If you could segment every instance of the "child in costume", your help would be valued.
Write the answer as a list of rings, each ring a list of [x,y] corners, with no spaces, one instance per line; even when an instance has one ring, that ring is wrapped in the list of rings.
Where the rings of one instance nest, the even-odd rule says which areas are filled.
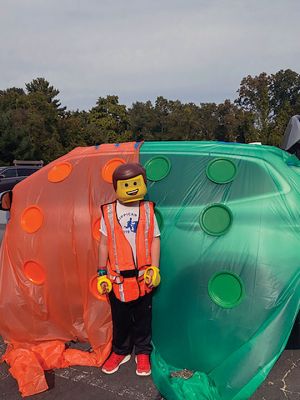
[[[113,332],[112,353],[102,367],[102,371],[108,374],[112,374],[118,370],[120,365],[129,361],[134,347],[136,358],[136,374],[143,376],[151,375],[150,356],[152,350],[151,339],[152,304],[152,289],[160,283],[159,267],[160,247],[160,233],[155,216],[153,203],[143,200],[147,191],[145,169],[138,163],[127,163],[118,167],[113,174],[113,184],[118,199],[114,202],[102,206],[102,214],[100,231],[101,235],[99,250],[98,289],[101,294],[109,294],[113,325]]]

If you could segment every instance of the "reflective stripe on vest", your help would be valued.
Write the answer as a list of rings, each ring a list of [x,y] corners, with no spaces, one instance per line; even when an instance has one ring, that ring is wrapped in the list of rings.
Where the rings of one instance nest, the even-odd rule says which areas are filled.
[[[149,242],[148,237],[149,233],[150,221],[150,207],[148,202],[145,202],[144,204],[146,217],[145,220],[145,246],[146,258],[148,258],[150,253],[149,250]]]

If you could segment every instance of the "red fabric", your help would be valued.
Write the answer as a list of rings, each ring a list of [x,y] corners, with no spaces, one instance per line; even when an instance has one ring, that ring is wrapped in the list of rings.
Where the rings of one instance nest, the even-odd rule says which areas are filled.
[[[58,341],[53,341],[49,342],[45,342],[35,345],[16,343],[9,345],[6,352],[1,360],[6,362],[11,366],[9,370],[14,378],[18,381],[19,389],[23,396],[28,396],[48,389],[44,374],[44,370],[60,368],[65,368],[73,365],[92,366],[101,366],[103,361],[96,352],[87,352],[76,349],[65,349],[65,343]]]
[[[27,396],[42,392],[48,389],[48,386],[44,375],[44,371],[35,353],[27,349],[20,349],[11,350],[5,357],[5,361],[9,363],[11,366],[9,370],[13,377],[17,380],[22,397],[23,396]]]
[[[95,275],[98,265],[100,205],[115,201],[115,194],[112,183],[105,179],[110,169],[105,167],[114,159],[126,162],[139,162],[139,147],[134,143],[124,143],[117,146],[113,144],[77,148],[59,159],[54,161],[15,186],[10,220],[6,228],[0,251],[0,334],[9,346],[3,359],[10,364],[13,376],[17,379],[21,393],[25,396],[47,390],[47,385],[44,376],[44,370],[78,364],[83,365],[101,365],[111,351],[112,327],[109,301],[102,301],[98,293],[93,292],[91,282]],[[71,340],[89,342],[95,353],[84,353],[77,350],[65,350],[64,343]],[[65,173],[64,179],[59,178]]]

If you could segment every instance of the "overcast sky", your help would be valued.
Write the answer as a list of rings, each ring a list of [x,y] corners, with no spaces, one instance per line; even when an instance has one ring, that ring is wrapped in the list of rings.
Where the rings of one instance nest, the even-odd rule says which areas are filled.
[[[258,74],[262,72],[272,73],[289,68],[300,74],[300,0],[112,0],[0,0],[0,90],[15,86],[24,88],[24,84],[37,77],[44,77],[60,91],[59,99],[70,109],[89,109],[94,106],[98,97],[113,94],[118,95],[121,103],[129,105],[136,101],[154,100],[159,94],[169,99],[179,99],[185,102],[222,102],[227,98],[234,99],[241,80],[245,76]]]

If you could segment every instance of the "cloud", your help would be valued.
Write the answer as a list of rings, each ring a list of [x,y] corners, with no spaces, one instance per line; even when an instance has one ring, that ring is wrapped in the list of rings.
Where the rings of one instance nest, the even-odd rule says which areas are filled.
[[[254,75],[264,71],[272,73],[282,69],[290,68],[300,72],[300,51],[297,43],[300,31],[298,19],[300,4],[293,0],[282,1],[252,0],[247,1],[231,0],[194,1],[164,0],[115,1],[101,0],[78,1],[36,0],[11,0],[1,7],[0,24],[1,50],[0,77],[0,88],[4,89],[10,86],[21,86],[39,76],[43,76],[61,91],[60,98],[71,109],[88,109],[94,105],[98,97],[113,94],[119,95],[121,101],[129,105],[136,100],[154,99],[159,95],[171,98],[197,102],[213,101],[220,102],[227,98],[234,98],[242,78],[249,74]]]

